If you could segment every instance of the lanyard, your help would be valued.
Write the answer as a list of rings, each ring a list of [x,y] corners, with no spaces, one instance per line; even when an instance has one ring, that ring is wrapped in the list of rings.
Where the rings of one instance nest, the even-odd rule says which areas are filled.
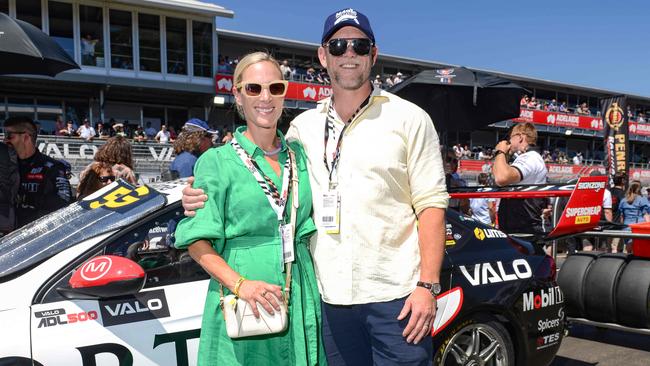
[[[325,166],[329,174],[329,179],[330,187],[332,184],[332,180],[334,173],[337,169],[338,164],[340,157],[341,146],[344,134],[347,128],[362,109],[368,105],[372,92],[360,105],[352,116],[345,124],[339,135],[333,155],[331,166],[328,162],[327,157],[327,151],[328,143],[331,136],[333,139],[334,128],[334,124],[336,120],[336,113],[333,104],[333,97],[328,106],[328,108],[324,128],[324,152],[323,157]]]
[[[257,181],[268,200],[272,208],[275,212],[279,221],[282,222],[284,219],[284,212],[287,201],[289,189],[289,184],[291,177],[294,173],[292,168],[291,154],[289,154],[284,164],[284,173],[282,181],[282,192],[279,194],[277,187],[270,178],[262,173],[262,171],[258,165],[252,158],[241,146],[237,141],[236,138],[232,138],[231,144],[242,161]]]

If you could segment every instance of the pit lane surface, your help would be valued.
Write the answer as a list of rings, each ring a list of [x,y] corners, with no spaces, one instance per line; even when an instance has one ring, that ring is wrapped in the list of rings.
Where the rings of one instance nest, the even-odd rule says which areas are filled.
[[[569,328],[569,336],[564,338],[557,356],[551,366],[572,366],[595,365],[604,366],[609,365],[624,366],[650,365],[650,336],[593,327],[588,325],[574,324]]]

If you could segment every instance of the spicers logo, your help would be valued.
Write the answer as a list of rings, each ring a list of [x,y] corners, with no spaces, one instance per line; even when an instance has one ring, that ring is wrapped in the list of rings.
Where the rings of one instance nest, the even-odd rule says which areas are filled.
[[[118,299],[99,301],[99,304],[104,326],[109,326],[136,322],[160,318],[169,317],[169,310],[165,295],[164,290],[155,290],[137,294],[134,296],[125,297]]]

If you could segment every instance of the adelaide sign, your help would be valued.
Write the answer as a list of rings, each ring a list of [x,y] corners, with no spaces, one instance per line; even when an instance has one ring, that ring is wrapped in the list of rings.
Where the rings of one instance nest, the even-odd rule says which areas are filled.
[[[285,98],[289,100],[299,100],[303,101],[316,102],[320,100],[332,96],[332,88],[328,85],[321,85],[315,84],[294,82],[290,81],[288,85],[288,89]],[[215,76],[216,94],[232,94],[233,80],[233,76],[225,74],[218,74]]]

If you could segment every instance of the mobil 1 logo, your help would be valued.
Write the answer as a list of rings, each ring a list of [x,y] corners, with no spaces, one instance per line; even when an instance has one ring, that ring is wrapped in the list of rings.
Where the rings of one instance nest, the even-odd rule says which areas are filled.
[[[107,300],[103,300],[99,301],[99,305],[102,316],[104,326],[110,326],[168,317],[170,316],[168,305],[165,295],[164,290],[156,290],[139,293],[133,296],[123,297]]]

